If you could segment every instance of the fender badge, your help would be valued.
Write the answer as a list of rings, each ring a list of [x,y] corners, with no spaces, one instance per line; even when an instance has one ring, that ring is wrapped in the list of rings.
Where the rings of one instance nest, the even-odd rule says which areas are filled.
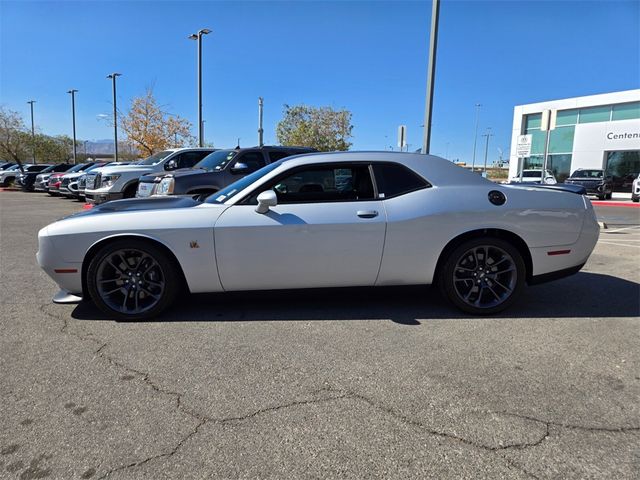
[[[196,241],[191,241],[189,245],[191,249],[196,248],[200,248],[198,242]]]

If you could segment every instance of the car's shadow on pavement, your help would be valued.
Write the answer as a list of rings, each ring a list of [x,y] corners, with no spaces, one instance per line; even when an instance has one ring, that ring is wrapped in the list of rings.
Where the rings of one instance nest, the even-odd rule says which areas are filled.
[[[285,321],[358,320],[390,320],[401,325],[420,325],[420,320],[441,319],[474,318],[457,310],[442,298],[437,288],[421,286],[400,287],[350,288],[330,289],[292,290],[185,295],[168,311],[151,321],[166,322],[182,322]],[[640,317],[640,284],[608,275],[582,272],[571,277],[542,285],[527,287],[520,301],[497,318],[539,318]],[[83,302],[72,311],[72,318],[84,320],[110,320],[90,302]]]

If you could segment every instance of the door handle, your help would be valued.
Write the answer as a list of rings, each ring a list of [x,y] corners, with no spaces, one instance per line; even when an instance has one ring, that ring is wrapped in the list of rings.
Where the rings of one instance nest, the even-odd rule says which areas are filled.
[[[372,211],[360,210],[362,211],[357,211],[357,216],[361,217],[362,218],[373,218],[378,216],[378,212],[373,210]]]

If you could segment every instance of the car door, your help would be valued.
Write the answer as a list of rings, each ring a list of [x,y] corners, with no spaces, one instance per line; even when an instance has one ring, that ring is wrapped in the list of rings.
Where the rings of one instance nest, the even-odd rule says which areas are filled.
[[[382,257],[386,220],[384,210],[374,191],[369,164],[364,163],[352,164],[336,163],[294,168],[268,183],[225,211],[218,220],[214,229],[216,257],[221,282],[226,290],[233,290],[365,286],[375,284]],[[257,194],[273,188],[278,198],[278,204],[265,214],[256,213]]]

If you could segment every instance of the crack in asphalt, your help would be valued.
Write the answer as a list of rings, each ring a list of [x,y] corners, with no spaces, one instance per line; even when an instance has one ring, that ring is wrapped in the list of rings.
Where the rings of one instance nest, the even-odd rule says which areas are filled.
[[[177,453],[187,441],[197,434],[202,427],[209,422],[223,424],[245,421],[268,413],[295,407],[347,399],[358,400],[391,416],[402,423],[416,427],[433,436],[443,438],[485,451],[493,453],[506,462],[507,466],[514,468],[531,478],[539,480],[537,476],[516,463],[511,459],[499,453],[512,449],[524,449],[539,446],[550,436],[550,426],[554,427],[594,432],[623,433],[640,431],[640,427],[594,427],[549,421],[532,416],[503,411],[482,411],[487,414],[500,414],[526,420],[544,425],[544,433],[534,441],[495,446],[487,445],[450,433],[438,430],[382,404],[364,395],[355,392],[328,387],[311,392],[311,396],[326,392],[334,395],[329,397],[295,401],[260,409],[241,416],[218,418],[211,418],[193,411],[185,406],[182,400],[184,394],[163,388],[155,384],[150,378],[150,374],[129,366],[108,355],[104,351],[108,345],[90,334],[82,335],[69,329],[69,322],[66,317],[58,316],[46,310],[48,304],[44,304],[39,307],[41,312],[50,317],[63,322],[60,332],[74,337],[84,342],[90,341],[99,346],[94,352],[95,355],[106,360],[115,367],[136,375],[155,392],[174,397],[176,409],[193,418],[197,423],[193,429],[181,438],[171,450],[151,456],[139,461],[109,469],[97,480],[102,480],[119,471],[138,467],[157,459],[170,457]]]

